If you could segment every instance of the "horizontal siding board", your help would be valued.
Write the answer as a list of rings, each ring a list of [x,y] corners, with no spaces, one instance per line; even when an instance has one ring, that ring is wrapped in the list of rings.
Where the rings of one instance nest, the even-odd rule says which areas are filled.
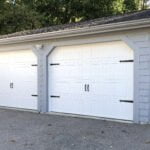
[[[150,71],[147,69],[142,69],[144,70],[139,70],[141,71],[139,75],[142,76],[150,76]]]
[[[139,109],[144,109],[149,110],[149,103],[141,103],[143,102],[139,103],[140,104]]]
[[[149,70],[150,66],[150,63],[148,62],[144,62],[146,63],[140,63],[138,69],[139,71],[145,70]],[[142,72],[140,72],[140,73],[141,73]]]
[[[146,82],[142,81],[140,82],[139,80],[139,84],[146,84],[144,85],[149,84],[150,86],[150,82]]]
[[[150,47],[150,43],[147,41],[138,41],[140,42],[135,42],[136,45],[141,49],[141,48],[146,49]]]
[[[145,96],[139,96],[139,103],[149,103],[150,99],[149,101],[149,96],[145,97],[147,96],[143,97]]]
[[[144,54],[146,55],[141,55],[139,60],[140,62],[140,63],[144,62],[148,62],[146,63],[150,62],[150,55],[148,55]]]
[[[140,85],[139,90],[146,90],[150,91],[150,84],[142,83],[141,84],[140,82],[139,87]]]
[[[143,50],[145,52],[149,51],[150,47],[150,45],[147,47],[140,48],[140,50]]]
[[[148,82],[149,84],[150,80],[150,76],[140,76],[139,78],[139,82]]]
[[[146,87],[141,88],[140,86],[139,91],[144,92],[148,92],[149,94],[150,88],[144,88]]]
[[[147,74],[142,72],[139,76],[142,77],[146,78],[144,77],[150,77],[149,73],[147,71]]]
[[[140,56],[144,56],[147,55],[145,54],[150,55],[149,52],[149,47],[145,48],[142,48],[138,47],[139,49],[138,48],[139,54],[139,58]],[[137,46],[137,45],[136,44],[136,46]]]
[[[139,114],[140,112],[140,116],[148,117],[149,115],[149,109],[140,109]]]
[[[149,40],[149,37],[147,33],[140,34],[138,33],[136,34],[130,34],[130,38],[129,36],[130,40],[132,40],[133,43],[136,44],[138,43],[136,42],[147,41]]]
[[[141,116],[139,120],[141,122],[139,123],[143,123],[146,124],[144,123],[149,123],[149,118],[147,117]]]

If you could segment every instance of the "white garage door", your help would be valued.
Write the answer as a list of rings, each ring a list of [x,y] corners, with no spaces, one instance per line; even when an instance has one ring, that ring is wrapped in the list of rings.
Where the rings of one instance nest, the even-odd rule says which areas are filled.
[[[29,50],[24,50],[26,51],[20,51],[4,52],[0,52],[0,106],[12,107],[30,109],[37,109],[37,97],[35,97],[37,93],[37,67],[34,65],[37,64],[37,59],[33,52]]]
[[[117,42],[101,43],[76,46],[72,46],[60,47],[54,50],[49,57],[49,111],[69,113],[87,115],[128,120],[133,120],[133,51],[124,43],[119,41]]]

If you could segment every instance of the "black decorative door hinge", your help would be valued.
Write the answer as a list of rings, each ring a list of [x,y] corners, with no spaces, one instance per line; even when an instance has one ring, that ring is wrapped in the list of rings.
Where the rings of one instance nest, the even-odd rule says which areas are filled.
[[[123,63],[134,62],[134,60],[120,60],[120,63]]]
[[[33,64],[30,66],[39,66],[37,64]]]
[[[53,98],[60,98],[60,96],[51,95],[50,97]]]
[[[120,102],[130,103],[134,103],[134,101],[132,100],[120,100]]]
[[[61,65],[59,63],[51,63],[50,66],[52,66]]]
[[[38,97],[38,95],[34,94],[30,96],[34,97]]]

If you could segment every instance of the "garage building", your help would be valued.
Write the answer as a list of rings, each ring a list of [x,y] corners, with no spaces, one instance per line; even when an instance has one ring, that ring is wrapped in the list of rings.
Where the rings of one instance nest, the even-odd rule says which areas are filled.
[[[33,110],[43,113],[51,112],[80,115],[131,121],[137,123],[150,123],[150,10],[145,10],[143,11],[123,15],[97,19],[79,23],[62,25],[29,31],[20,32],[8,35],[0,36],[0,106],[9,108]]]

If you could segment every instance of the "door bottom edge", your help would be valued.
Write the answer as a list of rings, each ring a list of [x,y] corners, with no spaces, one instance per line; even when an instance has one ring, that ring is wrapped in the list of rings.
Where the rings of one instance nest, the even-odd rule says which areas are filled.
[[[17,111],[28,112],[39,113],[38,109],[34,109],[20,108],[14,107],[4,106],[0,106],[0,109],[11,110]]]
[[[132,120],[126,120],[122,119],[110,118],[104,117],[94,116],[86,115],[78,114],[66,113],[62,112],[58,112],[50,111],[52,112],[47,112],[44,114],[54,115],[70,117],[76,118],[91,119],[99,120],[108,121],[116,122],[125,123],[129,123],[133,124],[135,122]]]

